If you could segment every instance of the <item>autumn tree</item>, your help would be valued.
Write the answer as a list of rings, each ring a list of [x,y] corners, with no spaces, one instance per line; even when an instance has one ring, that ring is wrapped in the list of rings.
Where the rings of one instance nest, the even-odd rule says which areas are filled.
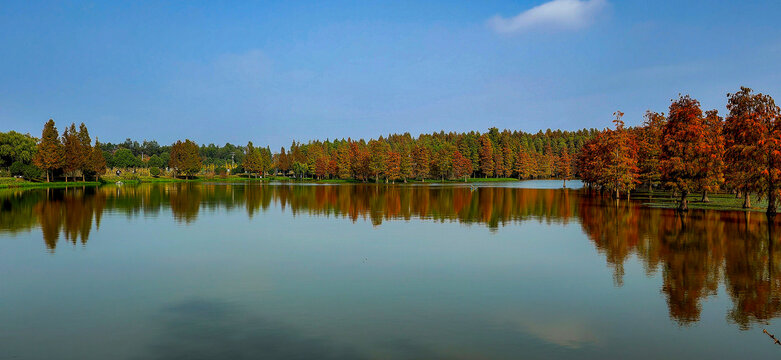
[[[566,181],[570,179],[572,171],[571,168],[571,164],[572,160],[566,147],[564,147],[558,159],[557,165],[558,174],[563,180],[563,186],[567,187],[566,186]]]
[[[37,151],[33,160],[34,160],[35,165],[44,170],[46,173],[47,182],[50,182],[54,170],[61,168],[64,158],[63,148],[59,138],[59,134],[54,121],[50,118],[46,123],[43,129],[41,138],[37,146]]]
[[[92,154],[92,142],[87,128],[85,124],[81,122],[77,136],[79,143],[79,147],[80,153],[79,155],[80,159],[78,168],[82,174],[82,181],[85,181],[86,173],[91,171],[92,167],[90,163],[90,158]]]
[[[404,147],[400,153],[400,174],[405,184],[407,181],[407,179],[413,177],[414,175],[413,163],[410,151],[408,147]]]
[[[767,215],[776,215],[776,204],[779,180],[781,173],[781,112],[770,96],[762,94],[753,94],[750,88],[742,87],[737,93],[729,94],[727,108],[729,112],[724,125],[725,148],[728,173],[727,177],[733,187],[743,192],[744,196],[744,208],[750,208],[750,192],[766,195],[768,200]]]
[[[65,181],[68,182],[68,176],[75,176],[75,171],[81,168],[84,161],[84,152],[74,122],[62,133],[62,140],[64,155],[62,168],[65,176]]]
[[[177,175],[183,175],[188,179],[199,172],[202,167],[202,162],[198,152],[198,145],[188,139],[183,142],[180,140],[175,143],[171,146],[169,165],[175,171]]]
[[[342,143],[337,150],[337,156],[338,174],[339,178],[344,179],[349,179],[352,175],[351,167],[350,150],[350,146],[346,143]]]
[[[467,181],[469,175],[472,171],[472,164],[471,160],[463,156],[460,151],[456,150],[452,154],[453,164],[453,173],[454,177],[459,178],[463,177],[465,182]]]
[[[518,153],[515,164],[515,171],[517,175],[519,180],[525,179],[529,179],[534,177],[535,169],[535,165],[532,158],[525,149],[521,148]]]
[[[453,158],[454,148],[451,144],[451,146],[441,146],[434,155],[432,161],[433,166],[434,170],[436,176],[439,176],[441,180],[443,180],[450,177],[453,169]]]
[[[483,134],[480,138],[480,168],[483,173],[485,177],[493,176],[495,167],[494,166],[494,161],[493,146],[491,141],[487,134]]]
[[[661,180],[661,176],[659,158],[661,151],[662,133],[666,120],[665,115],[649,111],[645,113],[643,125],[637,129],[638,149],[638,155],[639,179],[643,184],[647,184],[650,192]]]
[[[251,175],[257,175],[263,173],[263,163],[260,152],[253,144],[250,140],[247,145],[245,149],[245,154],[242,162],[242,166],[246,172],[247,172]]]
[[[702,192],[701,202],[710,202],[707,196],[708,192],[713,192],[718,191],[725,180],[724,175],[724,154],[725,152],[723,130],[723,120],[718,114],[718,110],[708,110],[704,118],[704,122],[705,130],[704,137],[708,139],[708,143],[707,156],[703,160],[704,173],[700,181],[699,187]]]
[[[95,180],[99,181],[101,175],[105,173],[106,169],[106,162],[97,137],[95,139],[95,145],[91,149],[88,162],[89,166],[89,171],[95,174]]]
[[[379,140],[371,140],[369,143],[369,148],[370,156],[369,167],[370,171],[375,178],[375,183],[378,183],[380,175],[382,174],[386,167],[386,162],[388,154],[389,147],[387,143],[381,139]]]
[[[385,166],[386,166],[384,171],[387,179],[394,183],[402,177],[401,170],[401,165],[402,159],[399,153],[394,151],[390,151],[387,155]]]
[[[698,101],[687,96],[682,96],[671,104],[667,121],[662,129],[662,145],[660,155],[660,164],[662,179],[665,185],[677,192],[681,196],[678,209],[684,211],[688,210],[688,202],[687,197],[689,193],[702,189],[702,184],[708,174],[708,167],[712,162],[712,158],[717,150],[716,139],[708,139],[709,131]]]
[[[425,147],[421,145],[416,145],[413,151],[413,172],[415,177],[423,181],[429,177],[430,171],[430,151]]]

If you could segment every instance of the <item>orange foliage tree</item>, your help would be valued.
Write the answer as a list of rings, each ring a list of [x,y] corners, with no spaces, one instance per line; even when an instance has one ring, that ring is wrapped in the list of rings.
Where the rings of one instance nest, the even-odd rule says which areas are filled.
[[[767,214],[775,215],[779,179],[781,175],[781,112],[770,96],[762,94],[753,94],[750,88],[742,87],[738,93],[728,94],[728,101],[727,108],[729,112],[724,125],[724,131],[728,174],[727,178],[733,187],[743,192],[744,196],[744,208],[750,207],[750,193],[754,192],[767,196],[768,201]]]
[[[683,211],[688,210],[688,194],[694,191],[703,189],[703,183],[713,183],[718,187],[718,182],[708,178],[710,174],[708,167],[714,163],[714,157],[718,157],[718,139],[709,138],[714,132],[708,128],[708,123],[703,117],[699,102],[687,95],[682,96],[671,104],[667,121],[662,131],[662,144],[660,156],[660,164],[662,179],[667,186],[680,194],[678,209]]]

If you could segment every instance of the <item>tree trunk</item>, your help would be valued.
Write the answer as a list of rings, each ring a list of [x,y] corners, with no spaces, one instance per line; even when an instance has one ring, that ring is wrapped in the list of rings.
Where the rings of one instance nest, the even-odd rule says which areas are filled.
[[[50,171],[48,168],[46,171],[46,179],[47,183],[50,182]]]
[[[702,197],[701,202],[705,203],[709,203],[710,201],[707,195],[707,191],[704,190],[702,193]]]
[[[566,187],[566,178],[564,178],[563,183],[563,187]]]
[[[773,217],[775,216],[777,212],[776,203],[776,189],[772,189],[768,191],[768,203],[767,210],[766,212],[769,217]]]
[[[687,197],[688,193],[687,191],[681,191],[681,197],[678,209],[680,211],[688,211],[688,201]]]
[[[620,193],[618,188],[616,188],[615,193],[615,199],[619,199],[620,197]]]
[[[746,192],[744,195],[744,202],[742,207],[745,209],[747,209],[751,208],[750,193]]]

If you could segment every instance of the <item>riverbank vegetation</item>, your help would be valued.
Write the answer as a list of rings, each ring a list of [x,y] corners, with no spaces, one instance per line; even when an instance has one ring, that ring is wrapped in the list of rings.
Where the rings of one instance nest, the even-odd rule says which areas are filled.
[[[686,95],[672,101],[667,114],[648,111],[641,126],[625,127],[622,112],[615,112],[612,128],[571,131],[551,130],[530,133],[492,128],[487,132],[411,134],[392,134],[374,139],[315,140],[304,143],[295,141],[287,148],[272,153],[269,147],[256,147],[251,141],[246,145],[199,145],[188,139],[163,146],[154,141],[137,142],[129,139],[120,144],[93,142],[85,124],[68,126],[60,135],[52,119],[45,123],[40,139],[12,131],[0,134],[0,176],[15,176],[31,182],[44,181],[100,180],[103,175],[113,180],[170,181],[197,179],[286,179],[331,182],[361,182],[390,183],[416,181],[482,181],[518,179],[581,178],[589,189],[615,197],[630,196],[638,187],[651,191],[668,190],[676,199],[677,209],[687,210],[693,194],[698,193],[700,203],[709,203],[711,194],[719,192],[737,195],[742,201],[741,208],[750,209],[753,201],[766,203],[767,214],[777,213],[778,192],[781,185],[781,113],[771,97],[744,87],[728,97],[726,118],[722,118],[716,110],[702,111],[699,101]]]

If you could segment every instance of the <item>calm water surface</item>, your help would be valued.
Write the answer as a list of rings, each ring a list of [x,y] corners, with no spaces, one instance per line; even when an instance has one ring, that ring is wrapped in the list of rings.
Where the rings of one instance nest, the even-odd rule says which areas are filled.
[[[758,213],[694,211],[680,217],[673,211],[645,208],[634,202],[595,199],[576,188],[563,189],[559,181],[482,185],[475,189],[461,185],[410,185],[162,184],[0,192],[0,359],[439,359],[764,358],[781,356],[781,350],[761,330],[781,334],[781,228]]]

